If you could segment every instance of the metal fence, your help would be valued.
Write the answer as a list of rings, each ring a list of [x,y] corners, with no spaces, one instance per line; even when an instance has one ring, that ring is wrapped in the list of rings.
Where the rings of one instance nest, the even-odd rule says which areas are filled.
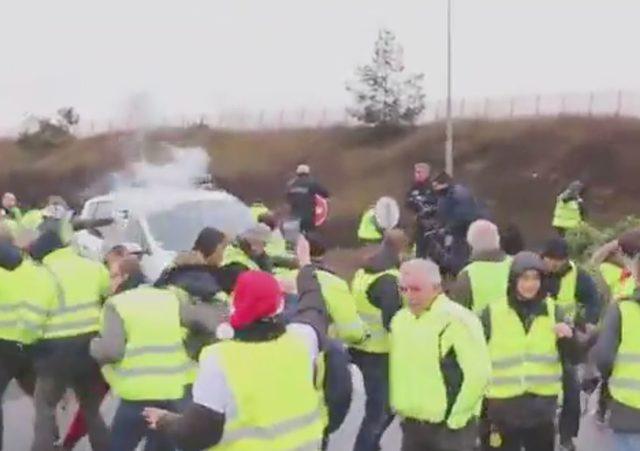
[[[640,93],[625,91],[609,91],[605,92],[555,94],[544,94],[521,96],[453,99],[453,116],[457,119],[472,119],[499,120],[521,118],[565,116],[624,117],[640,117]],[[345,108],[317,108],[306,107],[295,109],[263,110],[237,109],[228,109],[210,113],[197,115],[165,116],[159,120],[158,126],[175,127],[185,127],[196,126],[200,124],[215,128],[242,130],[267,130],[313,128],[324,128],[338,126],[354,126],[358,123],[348,115]],[[107,132],[124,131],[135,128],[132,122],[125,120],[101,121],[84,119],[76,126],[75,133],[80,136],[89,136]],[[426,109],[417,123],[426,124],[443,120],[446,115],[446,100],[428,101]],[[0,136],[18,136],[19,127],[11,129],[0,129]]]

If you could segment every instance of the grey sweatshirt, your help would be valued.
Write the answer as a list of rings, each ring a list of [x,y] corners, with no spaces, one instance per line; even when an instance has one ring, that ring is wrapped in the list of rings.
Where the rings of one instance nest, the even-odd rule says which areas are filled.
[[[90,355],[101,365],[116,363],[124,357],[126,345],[126,336],[123,320],[113,306],[107,303],[104,307],[104,320],[100,336],[92,340],[90,347]],[[190,330],[210,334],[214,334],[218,326],[228,319],[228,310],[225,304],[219,303],[214,304],[194,303],[187,303],[183,302],[180,306],[180,324]]]

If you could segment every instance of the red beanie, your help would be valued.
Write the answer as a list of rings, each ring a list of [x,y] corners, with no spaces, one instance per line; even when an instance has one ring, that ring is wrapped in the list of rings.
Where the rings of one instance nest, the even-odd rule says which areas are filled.
[[[239,276],[233,294],[233,305],[230,320],[231,326],[235,329],[241,329],[261,319],[273,316],[280,310],[283,302],[283,295],[279,284],[275,278],[270,274],[262,271],[246,271]]]

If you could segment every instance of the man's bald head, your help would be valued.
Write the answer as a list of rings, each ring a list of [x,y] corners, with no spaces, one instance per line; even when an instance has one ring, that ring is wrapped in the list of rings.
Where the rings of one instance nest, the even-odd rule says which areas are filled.
[[[470,226],[467,233],[467,240],[473,251],[491,251],[500,249],[500,237],[498,229],[496,225],[489,221],[484,219],[480,219],[473,222]]]

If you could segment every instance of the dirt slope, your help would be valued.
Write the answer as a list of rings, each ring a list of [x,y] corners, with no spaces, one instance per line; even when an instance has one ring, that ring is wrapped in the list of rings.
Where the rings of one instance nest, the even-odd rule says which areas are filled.
[[[488,203],[498,223],[513,222],[521,226],[533,242],[542,239],[550,231],[549,224],[555,196],[571,179],[581,178],[589,184],[588,205],[595,222],[607,222],[640,210],[640,153],[637,149],[640,138],[640,119],[555,118],[496,122],[468,122],[457,124],[455,144],[456,177],[473,188]],[[340,129],[246,132],[217,131],[206,129],[177,129],[158,131],[149,136],[149,149],[157,141],[205,147],[212,157],[212,171],[220,184],[249,202],[260,199],[274,206],[281,203],[285,183],[296,164],[307,161],[315,174],[333,193],[331,219],[327,232],[335,244],[352,245],[358,218],[363,209],[382,195],[389,194],[402,199],[411,175],[412,163],[421,159],[441,168],[444,129],[441,123],[390,134],[383,135],[371,129]],[[122,166],[132,141],[125,135],[106,135],[76,141],[68,146],[44,154],[22,151],[10,142],[0,142],[0,190],[11,189],[27,202],[33,202],[52,192],[60,193],[76,202],[81,202],[81,193],[104,174]]]

